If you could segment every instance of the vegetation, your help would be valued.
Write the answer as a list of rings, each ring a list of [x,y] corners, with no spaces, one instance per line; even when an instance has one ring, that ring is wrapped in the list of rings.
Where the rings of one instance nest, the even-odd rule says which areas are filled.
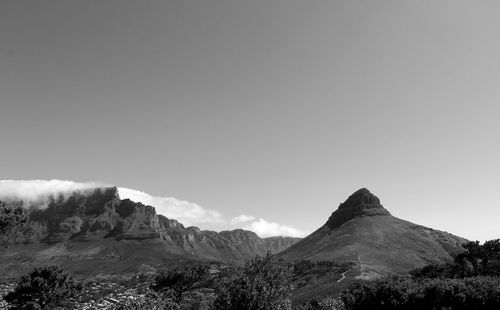
[[[482,246],[479,242],[469,242],[463,245],[465,251],[457,256],[454,262],[440,265],[430,265],[411,272],[411,276],[394,276],[370,282],[362,283],[347,291],[342,292],[341,297],[348,310],[375,309],[500,309],[500,264],[500,241],[496,239],[485,242]]]
[[[57,266],[48,266],[35,269],[27,275],[23,276],[12,293],[7,294],[4,298],[13,308],[17,310],[52,309],[59,306],[67,306],[68,299],[75,296],[77,292],[81,290],[82,286],[72,279],[72,277]]]
[[[320,273],[332,271],[338,271],[342,272],[350,269],[356,264],[352,263],[345,263],[341,264],[333,261],[318,261],[300,260],[293,263],[294,271],[295,276],[307,275],[313,273]]]
[[[346,310],[344,302],[340,296],[336,296],[332,295],[333,296],[328,296],[321,298],[317,298],[310,300],[305,303],[301,305],[297,305],[293,308],[296,310]]]
[[[448,279],[444,278],[436,279],[414,279],[410,277],[394,276],[379,280],[360,284],[348,291],[342,292],[342,298],[347,308],[351,310],[374,309],[413,309],[498,309],[500,305],[500,277],[474,277],[462,279]]]
[[[126,302],[119,305],[116,310],[177,310],[181,309],[179,304],[172,299],[174,298],[169,297],[164,294],[158,293],[154,291],[148,291],[144,298],[132,300]]]
[[[151,285],[146,284],[143,291],[136,297],[123,302],[115,309],[124,310],[160,309],[175,310],[292,310],[291,296],[294,283],[301,283],[309,276],[344,273],[352,269],[352,264],[339,264],[332,262],[320,262],[300,261],[291,265],[268,254],[264,257],[257,257],[241,267],[220,265],[194,265],[176,266],[158,274]],[[500,309],[500,241],[496,239],[484,243],[470,242],[464,245],[465,251],[456,257],[454,262],[438,265],[430,265],[414,271],[409,275],[396,275],[373,281],[363,281],[337,294],[314,298],[293,306],[293,310],[335,310],[400,309],[404,310],[433,309],[474,309],[485,310]],[[60,306],[78,291],[79,287],[71,278],[58,267],[37,268],[28,275],[23,277],[13,292],[4,297],[15,309],[50,309]]]
[[[225,310],[237,310],[241,309],[256,310],[284,310],[291,309],[292,275],[292,267],[282,261],[278,260],[269,254],[264,257],[259,257],[247,262],[243,268],[230,277],[222,279],[216,288],[216,298],[212,309]]]
[[[0,201],[0,246],[7,246],[15,242],[19,229],[23,227],[27,223],[28,219],[25,211],[20,206],[14,207]]]
[[[159,293],[172,293],[175,301],[177,302],[181,302],[184,293],[191,291],[197,288],[203,287],[208,279],[208,267],[204,265],[199,265],[197,266],[178,266],[172,269],[162,272],[156,276],[155,283],[152,288]]]
[[[454,262],[445,264],[437,264],[426,266],[420,269],[415,270],[410,273],[414,276],[421,278],[462,278],[476,276],[500,276],[500,239],[488,240],[482,245],[477,241],[465,243],[463,246],[466,251],[456,256]]]

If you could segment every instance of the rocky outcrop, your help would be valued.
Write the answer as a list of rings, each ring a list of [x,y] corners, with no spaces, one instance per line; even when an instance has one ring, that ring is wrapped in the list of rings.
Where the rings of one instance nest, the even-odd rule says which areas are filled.
[[[325,225],[332,229],[336,228],[356,217],[369,216],[388,216],[392,215],[380,204],[379,198],[374,195],[366,188],[363,188],[353,193],[344,203],[342,203],[339,207],[329,218]]]

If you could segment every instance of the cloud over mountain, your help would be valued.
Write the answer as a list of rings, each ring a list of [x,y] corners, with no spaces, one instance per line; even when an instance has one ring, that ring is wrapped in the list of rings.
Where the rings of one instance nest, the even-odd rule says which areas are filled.
[[[91,182],[86,182],[82,183],[65,180],[0,180],[0,200],[13,200],[22,201],[24,205],[36,203],[44,207],[49,201],[51,197],[57,197],[61,195],[66,198],[66,194],[74,192],[83,192],[90,189],[109,186],[101,183]]]
[[[162,214],[169,218],[175,219],[187,226],[196,226],[202,224],[209,224],[214,226],[226,223],[221,214],[217,211],[204,208],[192,202],[181,200],[171,197],[165,197],[153,196],[144,192],[127,188],[119,187],[118,190],[121,199],[128,199],[148,205],[154,206],[158,214]]]
[[[251,221],[255,219],[255,217],[254,216],[244,215],[246,214],[242,214],[230,220],[230,224],[233,225],[235,225]]]
[[[303,237],[310,233],[290,226],[281,224],[274,222],[270,222],[266,220],[261,218],[257,219],[253,216],[242,214],[230,220],[231,225],[237,225],[242,226],[243,229],[254,231],[256,233],[261,237],[282,236],[299,237]]]

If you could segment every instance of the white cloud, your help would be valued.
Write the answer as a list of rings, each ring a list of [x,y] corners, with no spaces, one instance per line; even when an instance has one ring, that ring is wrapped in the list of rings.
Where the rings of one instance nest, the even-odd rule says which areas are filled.
[[[214,226],[226,223],[221,214],[217,211],[204,208],[194,203],[177,199],[172,197],[163,197],[153,196],[141,191],[119,187],[118,190],[121,199],[128,199],[148,205],[154,206],[158,214],[161,214],[171,219],[177,220],[186,226],[197,226],[202,224]]]
[[[257,219],[253,216],[242,214],[230,220],[231,225],[235,225],[247,223],[241,227],[244,229],[254,231],[258,235],[263,238],[267,237],[276,236],[305,237],[309,232],[300,230],[291,226],[279,224],[280,223],[266,221],[266,220],[261,218]]]
[[[230,220],[230,224],[233,225],[234,225],[251,221],[255,219],[255,217],[254,216],[244,215],[246,214],[242,214]]]
[[[64,180],[57,180],[0,180],[0,200],[13,200],[22,201],[24,205],[31,204],[40,204],[42,207],[47,205],[52,197],[56,197],[60,195],[66,196],[65,194],[71,193],[77,191],[81,191],[83,192],[88,190],[108,186],[98,183],[92,182],[80,183]]]

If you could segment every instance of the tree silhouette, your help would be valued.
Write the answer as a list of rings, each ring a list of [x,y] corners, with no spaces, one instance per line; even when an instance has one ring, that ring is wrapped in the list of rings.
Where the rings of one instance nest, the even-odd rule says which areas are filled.
[[[14,291],[4,296],[5,300],[16,309],[21,310],[50,309],[59,306],[68,301],[68,298],[74,297],[77,292],[81,290],[82,286],[72,279],[72,277],[57,266],[48,266],[35,269],[27,275],[23,276],[17,285]]]
[[[178,266],[172,269],[162,272],[156,276],[155,283],[152,288],[158,292],[162,292],[173,291],[175,302],[181,302],[183,294],[200,286],[208,277],[208,268],[202,264],[197,266]]]
[[[276,259],[268,253],[266,257],[258,257],[253,260],[247,262],[243,268],[231,277],[224,279],[216,288],[217,297],[213,305],[213,309],[222,310],[236,310],[240,309],[253,310],[287,310],[291,309],[291,292],[293,288],[291,283],[292,275],[292,267],[288,264]]]

